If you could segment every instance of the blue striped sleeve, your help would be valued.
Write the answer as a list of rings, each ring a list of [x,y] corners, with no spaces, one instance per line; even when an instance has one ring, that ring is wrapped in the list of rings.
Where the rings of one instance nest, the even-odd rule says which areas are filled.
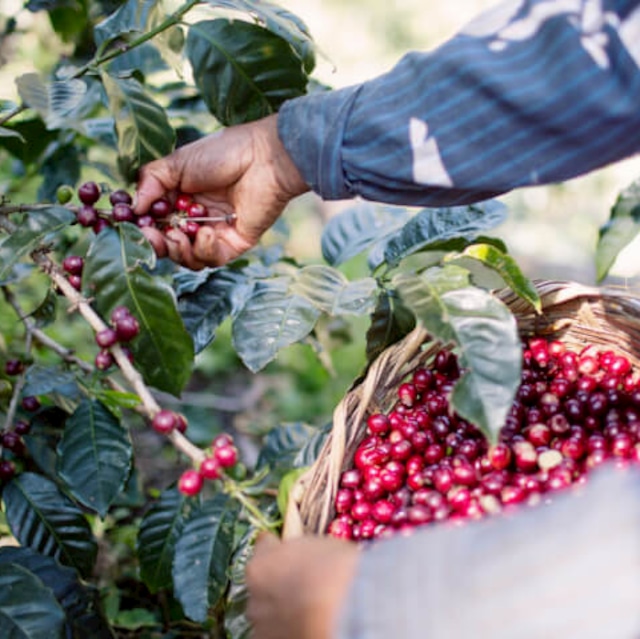
[[[509,0],[471,22],[459,34],[431,53],[410,52],[388,73],[357,86],[303,97],[284,103],[279,116],[279,135],[308,184],[325,199],[342,199],[357,196],[376,201],[423,206],[449,205],[481,200],[522,186],[559,182],[640,152],[640,2],[636,0]]]
[[[593,473],[587,484],[555,495],[552,503],[520,508],[514,513],[468,523],[458,528],[441,524],[416,530],[411,537],[397,537],[377,542],[361,553],[357,574],[343,609],[335,637],[339,639],[433,639],[637,639],[640,635],[640,476],[638,469],[603,469]]]

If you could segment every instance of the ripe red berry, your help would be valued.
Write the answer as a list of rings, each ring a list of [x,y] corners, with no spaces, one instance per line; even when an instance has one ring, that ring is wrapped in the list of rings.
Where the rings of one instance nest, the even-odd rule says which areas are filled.
[[[94,207],[90,205],[84,205],[78,210],[76,214],[76,218],[79,224],[85,227],[91,227],[95,225],[98,220],[98,215]]]
[[[135,338],[140,333],[140,327],[136,318],[131,315],[120,318],[115,324],[115,331],[119,342],[128,342]]]
[[[200,474],[206,479],[213,480],[221,478],[221,468],[220,464],[216,458],[212,457],[206,457],[202,462],[200,466]]]
[[[21,405],[24,410],[30,412],[34,412],[38,410],[41,406],[40,402],[37,397],[33,396],[26,396],[22,398]]]
[[[102,350],[97,353],[94,362],[94,364],[97,369],[101,371],[105,371],[109,369],[114,363],[114,359],[112,353],[108,350]]]
[[[105,229],[110,227],[111,225],[110,221],[103,217],[99,217],[93,225],[93,230],[96,235]]]
[[[113,191],[109,196],[110,203],[114,206],[120,203],[130,205],[132,204],[132,198],[130,194],[126,191],[122,189]]]
[[[151,227],[152,228],[156,226],[155,220],[152,216],[148,215],[143,215],[136,218],[136,225],[140,228],[147,228]]]
[[[63,270],[72,275],[81,275],[84,267],[84,259],[80,256],[74,255],[70,255],[63,259],[62,266]]]
[[[202,204],[198,202],[194,202],[190,204],[187,210],[187,215],[192,218],[206,217],[207,211],[206,207]]]
[[[110,328],[106,328],[96,333],[95,338],[96,343],[102,348],[105,349],[109,348],[118,342],[118,338],[117,334],[114,329]]]
[[[82,289],[82,280],[81,276],[77,275],[69,275],[67,279],[69,283],[75,290],[80,292]]]
[[[182,212],[186,212],[189,208],[193,201],[192,197],[187,194],[182,193],[177,196],[175,204],[175,209]]]
[[[7,431],[2,434],[1,441],[3,448],[11,451],[19,456],[23,453],[25,449],[24,442],[19,434],[14,431]]]
[[[0,482],[7,482],[11,480],[15,476],[16,470],[15,464],[10,460],[0,460]]]
[[[117,324],[119,320],[123,318],[130,317],[131,313],[126,306],[116,306],[110,316],[110,320],[113,325]]]
[[[118,223],[125,222],[134,222],[135,218],[133,210],[129,204],[125,203],[118,203],[113,206],[112,213],[112,217],[113,221]]]
[[[176,413],[167,409],[162,409],[156,413],[152,420],[152,428],[157,432],[165,435],[170,433],[177,428],[179,420]]]
[[[195,470],[188,470],[183,472],[178,481],[178,488],[180,492],[186,496],[195,496],[200,492],[203,486],[203,478],[201,474]]]
[[[168,200],[164,199],[160,199],[153,202],[149,210],[150,215],[155,218],[162,218],[166,217],[172,213],[173,209],[172,205]]]
[[[10,376],[20,375],[24,370],[24,365],[22,361],[18,359],[10,359],[5,362],[5,373]]]
[[[101,194],[99,186],[95,182],[89,181],[81,185],[78,189],[78,196],[81,202],[86,205],[91,205],[98,201]]]
[[[231,468],[238,462],[238,451],[234,445],[223,445],[221,446],[216,446],[213,451],[214,456],[222,468]]]
[[[31,424],[24,420],[17,420],[14,425],[14,432],[21,436],[26,435],[30,432],[31,428]]]

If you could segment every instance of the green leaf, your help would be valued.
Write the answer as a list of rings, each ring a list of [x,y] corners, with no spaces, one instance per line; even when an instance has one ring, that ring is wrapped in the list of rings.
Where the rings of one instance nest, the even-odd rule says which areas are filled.
[[[52,639],[61,638],[64,620],[64,613],[50,589],[44,586],[40,580],[26,569],[16,564],[0,564],[0,636],[10,639]]]
[[[211,499],[206,501],[198,508],[194,509],[186,521],[176,544],[173,566],[173,579],[175,595],[180,602],[187,617],[197,622],[206,622],[209,609],[217,603],[224,593],[228,583],[228,568],[233,549],[234,529],[238,511],[236,502],[223,493],[218,493]]]
[[[258,468],[268,467],[272,469],[280,469],[287,471],[294,467],[294,461],[301,450],[317,432],[317,428],[299,422],[277,426],[269,431],[263,440],[256,466]]]
[[[5,137],[10,137],[15,138],[19,140],[23,143],[26,143],[26,141],[22,135],[17,131],[8,128],[0,125],[0,138]]]
[[[83,275],[85,285],[95,298],[95,304],[102,317],[108,317],[115,307],[121,305],[127,306],[140,323],[140,334],[128,344],[146,383],[159,389],[178,395],[190,377],[193,360],[193,343],[185,328],[177,309],[175,297],[171,287],[159,277],[151,275],[148,270],[155,265],[155,254],[139,229],[130,223],[119,224],[118,229],[105,229],[96,236],[87,252]]]
[[[262,281],[256,285],[252,295],[235,319],[232,329],[233,346],[244,363],[251,371],[256,372],[273,360],[281,349],[303,339],[312,331],[320,313],[309,301],[302,297],[288,293],[288,281],[284,278]]]
[[[294,49],[303,62],[306,73],[311,73],[315,65],[314,43],[307,26],[299,17],[284,8],[262,0],[211,0],[211,4],[243,11],[249,14],[266,28],[288,42]]]
[[[14,479],[4,488],[3,495],[7,520],[13,534],[20,543],[46,555],[56,558],[65,565],[75,567],[84,576],[91,574],[97,551],[97,545],[87,521],[82,512],[70,499],[63,495],[54,483],[44,477],[26,471]]]
[[[407,305],[411,307],[418,319],[433,336],[445,343],[454,342],[458,349],[461,365],[466,371],[454,388],[451,399],[453,407],[460,415],[485,431],[494,441],[508,413],[520,381],[521,361],[521,344],[515,319],[507,307],[489,293],[480,289],[466,287],[443,290],[442,282],[434,286],[424,277],[414,278],[398,278],[398,291]]]
[[[405,306],[394,291],[380,291],[377,304],[371,316],[371,323],[366,334],[366,351],[367,361],[371,362],[389,346],[397,342],[410,332],[415,326],[415,317],[410,309]]]
[[[81,170],[81,162],[79,150],[77,146],[73,144],[60,144],[58,145],[53,145],[53,149],[47,153],[47,156],[41,165],[40,172],[43,179],[38,191],[38,197],[39,201],[50,202],[56,202],[56,192],[59,186],[64,185],[76,184],[80,180]]]
[[[372,278],[365,278],[351,282],[339,271],[329,266],[319,265],[309,265],[298,270],[290,287],[291,293],[304,297],[320,310],[331,316],[338,316],[346,314],[361,315],[370,313],[373,309],[377,292],[377,282]]]
[[[227,317],[243,306],[253,288],[253,283],[244,273],[225,267],[210,270],[205,279],[193,281],[188,285],[185,277],[176,278],[176,283],[182,292],[178,292],[178,308],[186,328],[194,342],[194,348],[197,353],[201,351],[214,340],[216,330]]]
[[[107,18],[95,27],[94,34],[96,45],[104,49],[111,45],[116,46],[156,29],[167,17],[163,7],[164,3],[159,0],[128,0]],[[147,47],[155,48],[162,56],[167,64],[181,74],[180,57],[175,45],[177,35],[183,34],[181,28],[176,25],[163,30],[159,33],[147,44],[139,46],[133,50],[118,56],[110,65],[110,69],[140,69],[145,68],[144,62],[140,65],[140,59],[136,57],[140,49],[144,50]],[[152,57],[143,54],[145,58]]]
[[[165,156],[172,151],[175,140],[175,132],[169,122],[165,110],[147,95],[142,84],[133,78],[119,78],[102,72],[101,78],[108,98],[109,108],[115,119],[118,144],[119,166],[126,179],[133,179],[138,168],[151,161]]]
[[[358,254],[370,248],[383,238],[403,227],[411,215],[408,209],[375,206],[369,203],[361,203],[332,217],[327,223],[322,232],[321,243],[323,257],[330,265],[335,266],[341,264]]]
[[[75,215],[66,208],[59,206],[52,206],[44,209],[28,211],[24,221],[14,233],[4,239],[0,244],[0,280],[7,278],[16,264],[34,250],[44,243],[49,236],[62,230],[75,221]]]
[[[537,312],[541,312],[541,302],[537,290],[529,278],[524,275],[515,260],[509,255],[492,245],[488,244],[471,244],[462,253],[446,258],[444,263],[456,260],[460,257],[465,258],[471,258],[480,262],[497,273],[502,279],[513,291],[517,295],[531,304]]]
[[[17,90],[23,102],[36,111],[46,123],[48,129],[57,129],[68,125],[68,118],[82,101],[87,91],[87,86],[82,80],[76,79],[57,80],[49,82],[43,81],[37,73],[26,73],[16,78]]]
[[[308,81],[301,62],[286,40],[257,25],[235,20],[217,19],[196,23],[190,27],[186,44],[186,52],[193,70],[194,80],[209,110],[223,125],[231,125],[258,119],[275,112],[285,100],[303,95]]]
[[[7,125],[7,129],[15,132],[18,136],[4,137],[0,136],[0,147],[4,148],[15,157],[28,166],[33,164],[38,160],[49,144],[57,139],[57,132],[49,131],[42,120],[38,117],[30,119],[22,120]]]
[[[134,409],[141,404],[141,400],[137,394],[123,391],[116,391],[108,389],[101,389],[94,389],[93,393],[96,399],[106,406],[115,416],[120,416],[122,408],[127,409]]]
[[[435,209],[424,209],[405,224],[401,230],[388,240],[384,249],[384,258],[388,265],[392,267],[397,265],[402,259],[413,253],[430,248],[437,243],[460,237],[473,240],[480,232],[498,225],[505,219],[506,208],[497,201],[489,201],[484,203],[475,205]]]
[[[608,274],[618,255],[640,232],[640,180],[637,180],[620,193],[610,213],[610,219],[600,228],[595,257],[597,282],[601,282]]]
[[[153,503],[141,521],[137,543],[137,549],[140,566],[140,577],[152,593],[164,588],[170,587],[172,576],[172,566],[176,541],[180,537],[184,522],[183,515],[184,498],[176,488],[164,490],[159,499]]]
[[[0,551],[0,564],[18,564],[37,577],[44,586],[49,588],[66,614],[66,636],[80,639],[84,637],[95,639],[112,639],[113,635],[106,620],[100,612],[99,592],[95,587],[82,581],[76,570],[59,564],[55,559],[37,553],[30,548],[16,547],[2,547]]]
[[[58,473],[76,499],[88,508],[96,512],[104,519],[110,506],[120,493],[126,482],[131,468],[132,448],[128,434],[109,410],[97,400],[84,399],[73,414],[67,420],[63,435],[58,447]]]
[[[26,395],[47,395],[56,392],[68,395],[77,398],[79,391],[75,376],[73,373],[59,366],[44,366],[40,364],[33,364],[27,369],[25,386],[22,392]]]

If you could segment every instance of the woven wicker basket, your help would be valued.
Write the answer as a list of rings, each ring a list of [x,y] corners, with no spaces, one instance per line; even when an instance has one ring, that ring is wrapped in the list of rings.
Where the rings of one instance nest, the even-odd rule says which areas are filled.
[[[354,453],[366,429],[366,419],[370,413],[388,411],[397,399],[397,387],[412,371],[428,362],[443,345],[432,340],[424,329],[418,327],[401,341],[386,349],[370,367],[365,378],[345,395],[334,411],[332,429],[315,464],[301,476],[291,492],[283,533],[288,538],[312,533],[323,534],[334,515],[333,504],[341,472],[351,466]],[[497,296],[509,306],[517,320],[521,336],[526,338],[534,335],[563,340],[571,350],[579,350],[586,345],[591,344],[614,350],[627,356],[635,368],[640,366],[640,300],[621,291],[610,291],[562,281],[546,281],[535,283],[542,301],[543,314],[536,314],[530,305],[507,290],[498,292]]]

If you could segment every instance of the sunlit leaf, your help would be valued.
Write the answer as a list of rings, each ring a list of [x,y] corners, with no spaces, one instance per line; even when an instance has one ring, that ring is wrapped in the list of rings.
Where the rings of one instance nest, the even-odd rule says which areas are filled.
[[[115,118],[120,169],[127,179],[132,179],[139,167],[155,159],[163,157],[172,151],[175,140],[175,132],[169,122],[165,110],[148,95],[140,82],[133,78],[122,78],[103,73],[101,77],[109,103],[109,109]]]
[[[321,265],[312,265],[301,268],[296,273],[290,288],[291,292],[308,300],[320,310],[332,316],[337,316],[347,314],[361,315],[370,313],[374,308],[377,292],[377,282],[372,278],[365,278],[353,281],[348,280],[345,275],[332,267]]]
[[[234,347],[244,363],[251,371],[256,372],[273,360],[281,349],[301,340],[311,332],[321,312],[305,298],[288,293],[288,282],[285,278],[258,282],[251,296],[235,319],[232,330]]]
[[[75,220],[75,215],[66,208],[59,206],[52,206],[47,208],[29,211],[24,223],[19,226],[15,231],[0,243],[0,280],[7,278],[15,265],[35,249],[45,242],[50,235],[62,230]]]

